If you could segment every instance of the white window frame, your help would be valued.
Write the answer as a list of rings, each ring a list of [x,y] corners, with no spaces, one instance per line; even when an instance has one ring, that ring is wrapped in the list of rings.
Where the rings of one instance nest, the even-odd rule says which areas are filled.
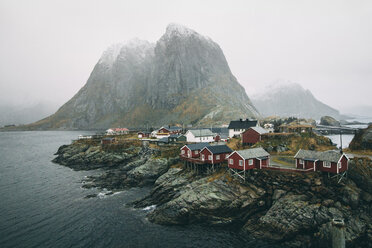
[[[239,166],[243,166],[243,160],[239,160]]]
[[[201,155],[203,162],[205,159],[205,155],[203,153],[202,156]]]
[[[299,164],[302,165],[304,164],[304,160],[303,159],[299,159]]]
[[[185,150],[182,150],[181,153],[182,155],[185,154]]]
[[[208,155],[208,160],[212,161],[212,155]]]
[[[338,162],[338,168],[341,169],[342,167],[342,166],[341,162]]]
[[[249,159],[248,161],[248,165],[253,165],[253,159]]]
[[[195,150],[195,154],[198,154],[198,150]]]
[[[233,165],[233,159],[230,158],[229,160],[229,164]]]
[[[192,151],[188,150],[188,157],[191,157],[191,152]]]
[[[216,155],[216,160],[220,160],[220,155]]]
[[[326,168],[331,168],[331,162],[327,161],[323,161],[323,167]]]

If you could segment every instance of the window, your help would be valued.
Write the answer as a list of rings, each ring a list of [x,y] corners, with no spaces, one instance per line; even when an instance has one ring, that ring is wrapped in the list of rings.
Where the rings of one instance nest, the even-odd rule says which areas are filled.
[[[243,166],[243,160],[239,160],[239,166]]]
[[[253,159],[249,159],[248,161],[248,165],[253,165]]]
[[[203,153],[202,155],[202,159],[204,162],[205,158],[205,155]]]
[[[197,151],[196,149],[195,154],[198,154],[198,150]]]
[[[338,162],[338,168],[341,169],[342,167],[342,166],[341,162]]]
[[[229,164],[233,165],[231,164],[233,164],[233,159],[229,159]]]
[[[190,158],[191,154],[190,149],[188,152],[188,155]]]
[[[216,155],[216,160],[220,160],[220,155]]]
[[[327,168],[331,168],[331,162],[327,161],[324,161],[323,163],[323,167]]]
[[[181,153],[182,155],[185,154],[185,150],[182,150]]]
[[[212,158],[212,155],[209,155],[208,157],[208,161],[209,159],[211,162]]]
[[[304,162],[304,160],[303,159],[299,159],[299,164],[303,164]]]

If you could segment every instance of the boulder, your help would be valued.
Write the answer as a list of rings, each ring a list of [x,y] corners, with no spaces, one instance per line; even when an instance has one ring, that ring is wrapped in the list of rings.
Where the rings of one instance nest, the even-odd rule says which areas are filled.
[[[332,117],[330,116],[323,116],[320,121],[320,125],[330,126],[334,126],[339,127],[341,126],[339,121],[338,121]]]

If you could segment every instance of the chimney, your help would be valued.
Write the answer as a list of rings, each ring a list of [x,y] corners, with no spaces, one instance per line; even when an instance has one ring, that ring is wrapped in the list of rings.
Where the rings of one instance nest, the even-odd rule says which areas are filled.
[[[241,122],[244,120],[240,119],[240,123]]]
[[[249,122],[249,119],[247,117],[246,122]]]

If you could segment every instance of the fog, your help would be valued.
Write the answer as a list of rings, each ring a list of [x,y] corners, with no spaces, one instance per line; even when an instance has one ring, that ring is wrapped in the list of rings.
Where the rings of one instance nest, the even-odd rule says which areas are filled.
[[[224,52],[233,73],[245,88],[248,96],[258,92],[279,79],[295,82],[310,90],[320,100],[329,105],[342,111],[348,111],[354,106],[372,106],[370,98],[372,86],[372,1],[367,0],[349,1],[298,1],[294,0],[252,1],[173,1],[99,1],[95,0],[77,1],[53,1],[47,0],[21,1],[0,1],[0,104],[27,105],[43,102],[57,106],[61,105],[68,100],[84,85],[97,61],[105,49],[113,43],[125,41],[136,37],[154,42],[164,33],[167,25],[172,22],[180,23],[204,35],[208,36],[218,43]]]

